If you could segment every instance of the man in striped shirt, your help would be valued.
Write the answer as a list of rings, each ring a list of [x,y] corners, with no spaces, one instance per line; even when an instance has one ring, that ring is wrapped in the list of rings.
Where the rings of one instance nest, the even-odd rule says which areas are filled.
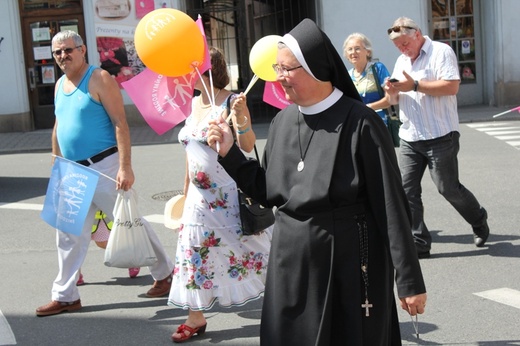
[[[456,55],[450,46],[444,43],[432,41],[428,36],[423,36],[420,28],[411,18],[399,17],[388,31],[389,37],[402,54],[398,57],[391,78],[384,83],[388,101],[392,104],[399,104],[401,125],[399,133],[401,141],[399,160],[404,189],[407,195],[412,213],[412,230],[419,258],[429,258],[432,239],[424,220],[424,211],[421,195],[421,181],[427,166],[438,190],[473,228],[474,242],[477,247],[483,247],[489,235],[486,211],[471,192],[460,183],[458,174],[459,126],[456,95],[459,89],[460,79]]]

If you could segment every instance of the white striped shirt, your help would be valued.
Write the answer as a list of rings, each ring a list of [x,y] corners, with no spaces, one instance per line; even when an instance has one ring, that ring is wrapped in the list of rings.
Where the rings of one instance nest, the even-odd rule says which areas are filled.
[[[399,133],[400,138],[409,142],[439,138],[453,131],[459,131],[459,124],[456,95],[446,96],[432,96],[419,92],[399,92],[399,113],[402,123]],[[395,65],[392,77],[401,80],[405,78],[401,72],[405,71],[415,80],[460,80],[456,55],[448,44],[432,41],[429,37],[425,36],[426,41],[421,48],[418,58],[412,63],[410,58],[404,55],[399,56]]]

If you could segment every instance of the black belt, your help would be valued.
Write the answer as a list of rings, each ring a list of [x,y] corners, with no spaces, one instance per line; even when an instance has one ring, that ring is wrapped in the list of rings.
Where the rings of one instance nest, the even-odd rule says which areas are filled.
[[[102,160],[107,157],[117,152],[119,148],[115,147],[111,147],[111,148],[105,150],[100,153],[85,160],[75,161],[78,163],[87,167]]]

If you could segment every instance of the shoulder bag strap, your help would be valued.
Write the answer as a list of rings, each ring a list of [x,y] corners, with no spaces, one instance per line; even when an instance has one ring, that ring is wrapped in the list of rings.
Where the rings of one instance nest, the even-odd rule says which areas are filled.
[[[382,89],[379,79],[375,64],[372,64],[371,67],[374,78],[380,97],[383,98],[385,95],[384,91]],[[392,112],[391,114],[392,116],[396,114],[395,107],[392,105],[390,105],[391,111]]]

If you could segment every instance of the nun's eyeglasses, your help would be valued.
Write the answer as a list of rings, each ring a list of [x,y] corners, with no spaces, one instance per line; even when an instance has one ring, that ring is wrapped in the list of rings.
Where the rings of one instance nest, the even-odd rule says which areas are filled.
[[[283,67],[277,64],[273,64],[272,66],[274,71],[277,73],[275,74],[280,74],[280,73],[285,77],[289,76],[289,72],[303,67],[302,65],[296,66],[298,67],[289,68]]]
[[[393,27],[388,29],[387,32],[389,36],[392,32],[398,33],[402,31],[400,30],[403,29],[415,30],[417,29],[409,26],[395,26]]]

